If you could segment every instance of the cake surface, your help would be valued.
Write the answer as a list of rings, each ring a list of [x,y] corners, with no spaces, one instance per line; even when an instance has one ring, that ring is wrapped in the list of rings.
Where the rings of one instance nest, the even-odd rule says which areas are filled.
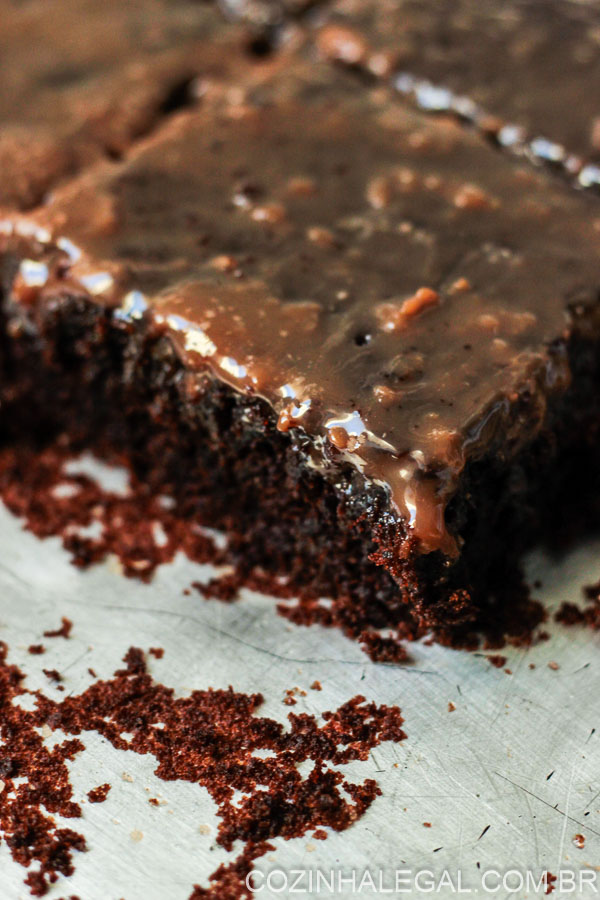
[[[429,112],[451,112],[515,152],[562,169],[582,185],[596,189],[600,183],[600,120],[596,98],[600,84],[600,15],[595,4],[556,0],[511,0],[501,3],[490,0],[343,0],[319,3],[229,2],[227,7],[259,28],[272,23],[301,23],[308,40],[321,56],[363,72],[366,77],[391,81],[401,93]]]
[[[3,2],[0,38],[0,78],[3,88],[0,97],[0,205],[30,207],[42,201],[46,192],[62,179],[104,157],[119,157],[137,139],[151,130],[170,108],[186,102],[189,81],[220,65],[223,54],[242,43],[235,27],[225,27],[222,19],[212,6],[190,0],[149,0],[121,3],[110,0],[101,4],[86,0],[34,0],[26,3]]]
[[[468,97],[499,119],[524,127],[532,137],[544,136],[565,146],[571,153],[597,157],[600,151],[595,90],[600,84],[600,46],[598,42],[599,13],[596,5],[562,0],[509,0],[500,4],[490,0],[382,0],[336,0],[323,8],[323,22],[356,31],[355,56],[359,57],[362,40],[362,55],[355,63],[371,61],[372,71],[406,71]],[[332,27],[321,34],[321,47],[344,59],[343,44]],[[347,44],[346,57],[352,48]]]
[[[49,391],[63,392],[62,410],[49,410],[67,430],[98,430],[135,454],[150,479],[176,481],[182,497],[192,487],[211,520],[239,538],[252,564],[300,573],[305,587],[355,596],[357,606],[393,609],[379,624],[398,624],[408,606],[420,629],[473,619],[491,567],[532,540],[539,493],[554,494],[543,481],[563,450],[579,440],[572,427],[593,416],[600,234],[594,201],[505,156],[449,119],[429,119],[380,89],[357,91],[353,77],[325,64],[308,64],[293,55],[265,70],[247,65],[243,81],[213,80],[198,110],[176,115],[121,162],[103,163],[54,193],[51,202],[27,219],[9,215],[3,222],[4,305],[8,334],[5,383],[18,382],[5,397],[5,417],[15,394],[29,390],[41,354]],[[145,428],[166,451],[164,464],[143,445]],[[193,472],[181,472],[181,454],[192,460]]]

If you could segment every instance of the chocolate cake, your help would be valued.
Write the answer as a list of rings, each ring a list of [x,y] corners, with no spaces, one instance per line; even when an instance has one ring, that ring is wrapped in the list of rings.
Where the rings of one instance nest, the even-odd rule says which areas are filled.
[[[564,0],[510,0],[500,3],[490,0],[333,0],[319,3],[308,0],[220,0],[227,13],[250,24],[266,42],[276,46],[301,25],[309,45],[321,56],[352,68],[367,78],[384,80],[429,113],[449,112],[478,128],[504,148],[561,170],[583,186],[597,190],[600,185],[600,111],[597,100],[600,83],[600,15],[595,4]]]
[[[306,594],[348,597],[346,616],[360,609],[372,625],[436,631],[439,636],[474,625],[494,608],[509,571],[529,545],[564,518],[563,501],[590,486],[597,414],[600,218],[597,201],[498,151],[450,118],[428,118],[382,88],[358,85],[352,73],[288,49],[268,63],[237,60],[230,74],[209,79],[198,107],[173,115],[122,159],[102,162],[54,192],[49,202],[27,216],[8,211],[1,225],[3,326],[1,415],[4,438],[45,442],[59,434],[73,445],[124,451],[150,486],[171,491],[180,505],[227,532],[246,569],[272,573]]]
[[[504,137],[508,142],[514,125],[532,139],[545,138],[555,146],[555,156],[560,144],[564,153],[597,160],[600,155],[600,112],[597,101],[600,84],[600,14],[596,5],[565,0],[510,0],[500,3],[490,0],[339,0],[323,6],[322,13],[315,19],[316,41],[322,53],[341,62],[365,68],[374,76],[391,75],[401,76],[400,85],[410,89],[412,74],[415,99],[424,107],[435,111],[449,107],[468,118],[473,117],[495,134],[505,126]],[[542,140],[538,151],[543,155]]]
[[[2,3],[0,38],[0,203],[28,208],[40,202],[57,181],[103,157],[119,157],[137,139],[152,129],[168,111],[193,101],[195,81],[222,64],[222,58],[239,46],[243,35],[233,26],[226,26],[215,7],[195,0],[147,0],[125,3],[113,1],[65,0],[58,2],[33,1],[25,3]]]

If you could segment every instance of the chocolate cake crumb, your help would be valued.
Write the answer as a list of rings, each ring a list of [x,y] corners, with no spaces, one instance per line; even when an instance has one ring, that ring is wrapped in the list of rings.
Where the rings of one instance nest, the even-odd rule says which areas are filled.
[[[28,647],[28,653],[32,655],[42,655],[45,651],[45,646],[41,644],[33,644]]]
[[[54,638],[57,637],[69,638],[72,628],[72,622],[67,618],[63,616],[61,619],[61,627],[55,630],[49,630],[43,632],[44,637]]]
[[[15,861],[29,869],[25,882],[34,896],[43,896],[60,874],[68,876],[74,872],[73,852],[87,849],[84,837],[71,829],[59,828],[53,816],[80,818],[82,808],[73,801],[67,761],[86,749],[78,735],[94,730],[117,748],[154,756],[157,760],[156,775],[168,781],[188,781],[205,787],[217,806],[220,821],[216,842],[228,851],[241,840],[243,849],[231,863],[221,865],[210,877],[210,887],[195,886],[189,900],[251,898],[246,881],[255,859],[274,848],[271,839],[300,837],[311,831],[316,839],[327,838],[326,826],[342,832],[361,817],[381,791],[373,778],[354,784],[334,767],[369,758],[371,749],[384,741],[401,742],[405,737],[401,712],[396,706],[377,705],[358,695],[334,711],[324,711],[321,725],[313,715],[288,713],[288,730],[281,723],[256,715],[264,697],[211,688],[178,698],[172,689],[154,681],[147,670],[143,650],[131,646],[123,658],[124,665],[109,680],[98,680],[83,692],[55,701],[40,691],[29,691],[22,686],[23,673],[7,661],[7,646],[0,643],[0,732],[3,741],[0,774],[7,787],[0,795],[0,829]],[[38,731],[45,725],[73,737],[47,750]],[[111,787],[108,783],[89,790],[89,802],[103,802]],[[35,698],[35,709],[28,711],[12,701],[25,693]],[[297,766],[308,759],[314,762],[310,775],[302,775]],[[241,804],[232,802],[237,790],[244,794]],[[262,749],[271,751],[265,759],[254,754]],[[122,737],[123,731],[133,734],[129,741]]]
[[[549,668],[555,671],[559,670],[560,667],[558,663],[554,661],[550,661],[548,664],[548,668]]]
[[[451,701],[449,701],[448,704],[448,712],[452,712],[456,710],[456,705]]]
[[[579,833],[573,836],[573,844],[579,849],[583,849],[585,846],[585,836]]]
[[[112,553],[119,561],[125,576],[148,582],[159,564],[169,563],[180,549],[194,562],[219,564],[224,557],[212,539],[201,532],[198,523],[166,507],[161,495],[151,492],[130,473],[129,489],[125,495],[106,490],[90,476],[80,473],[74,474],[67,471],[67,464],[77,459],[77,455],[58,441],[40,452],[30,447],[5,448],[0,451],[0,496],[10,511],[24,519],[27,528],[39,537],[58,536],[77,567],[86,568],[104,560]],[[48,637],[69,637],[71,622],[63,617],[61,629],[43,633]],[[94,523],[101,525],[99,537],[83,536],[78,532]],[[69,493],[57,496],[56,489],[60,486],[70,487]],[[127,464],[122,458],[113,458],[110,462]]]
[[[59,683],[62,681],[62,677],[60,673],[55,669],[42,669],[43,673],[45,674],[48,679],[54,682]]]
[[[488,661],[496,668],[503,668],[507,662],[507,658],[499,654],[493,654],[487,656]]]
[[[584,624],[586,620],[585,612],[580,607],[573,603],[567,602],[563,602],[558,610],[555,614],[555,621],[567,626],[570,626]]]
[[[600,581],[595,583],[584,587],[583,592],[585,597],[590,600],[600,601]]]
[[[164,649],[162,648],[156,647],[152,647],[150,648],[149,649],[149,653],[157,659],[162,659],[164,655]]]
[[[582,608],[575,604],[567,602],[563,603],[555,615],[555,620],[566,626],[574,626],[583,625],[587,626],[593,630],[600,630],[600,582],[583,587],[583,593],[588,603]]]
[[[366,651],[373,662],[380,662],[395,663],[406,662],[409,658],[405,646],[394,637],[385,637],[373,632],[362,632],[359,638],[361,645]]]
[[[423,826],[426,828],[431,828],[432,826],[430,822],[423,822]]]
[[[27,711],[13,701],[18,697],[30,693],[22,685],[23,675],[17,667],[7,662],[8,646],[0,643],[0,735],[2,739],[2,756],[0,760],[0,776],[6,785],[0,795],[0,830],[14,861],[28,869],[25,881],[33,896],[43,896],[59,874],[69,876],[74,872],[73,852],[86,850],[85,838],[70,828],[59,827],[54,817],[79,818],[82,810],[73,799],[67,763],[86,748],[79,739],[66,740],[47,749],[38,730],[48,719],[37,710]]]
[[[122,661],[126,664],[126,668],[117,670],[115,676],[131,675],[136,674],[146,674],[146,663],[143,651],[139,648],[134,647],[130,647],[124,656]]]
[[[111,784],[105,783],[89,791],[87,795],[89,802],[94,803],[100,803],[105,801],[111,788]]]
[[[310,685],[311,689],[317,691],[321,691],[322,687],[321,683],[317,680],[316,680]]]
[[[192,583],[192,587],[198,591],[205,599],[217,599],[227,603],[237,599],[240,587],[243,586],[238,573],[227,573],[227,574],[212,578],[208,582],[203,583],[196,581]]]
[[[285,690],[285,697],[283,701],[286,705],[295,705],[297,702],[295,698],[299,696],[301,697],[305,697],[307,696],[306,692],[297,686],[290,689]]]

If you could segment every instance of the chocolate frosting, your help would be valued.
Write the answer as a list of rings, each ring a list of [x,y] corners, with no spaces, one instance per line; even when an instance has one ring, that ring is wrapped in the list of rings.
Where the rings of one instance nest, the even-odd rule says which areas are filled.
[[[202,74],[205,66],[213,66],[228,53],[222,45],[218,53],[215,44],[240,39],[234,26],[224,26],[222,17],[211,5],[190,0],[148,0],[129,2],[114,0],[35,0],[17,3],[4,0],[1,11],[0,56],[0,203],[29,207],[39,202],[55,182],[105,155],[120,156],[134,140],[152,129],[170,105],[181,101],[187,79]]]
[[[23,303],[40,302],[70,283],[115,310],[116,318],[132,322],[145,315],[170,335],[189,368],[211,372],[238,391],[262,396],[272,405],[281,431],[299,427],[312,437],[315,463],[330,472],[340,461],[353,463],[368,478],[387,486],[392,504],[420,539],[422,551],[457,552],[456,539],[445,530],[444,511],[466,462],[494,443],[508,456],[542,425],[547,395],[564,389],[570,378],[563,345],[572,330],[571,309],[595,308],[600,276],[600,214],[596,202],[501,154],[451,120],[425,118],[382,90],[357,89],[352,77],[331,67],[288,61],[274,78],[268,67],[245,72],[245,88],[215,81],[207,87],[200,110],[179,115],[122,162],[99,166],[57,193],[51,203],[26,222],[13,218],[4,223],[5,240],[24,257],[12,294]],[[515,415],[521,398],[536,394],[538,415],[522,421]]]
[[[597,3],[584,3],[568,0],[410,0],[334,0],[317,17],[317,45],[325,56],[370,70],[375,75],[408,73],[431,82],[419,85],[417,100],[432,111],[443,107],[449,91],[454,93],[453,105],[471,119],[474,103],[488,114],[486,127],[495,132],[507,124],[521,127],[532,140],[544,138],[562,147],[538,145],[539,157],[556,158],[561,149],[587,159],[600,159],[600,10]]]

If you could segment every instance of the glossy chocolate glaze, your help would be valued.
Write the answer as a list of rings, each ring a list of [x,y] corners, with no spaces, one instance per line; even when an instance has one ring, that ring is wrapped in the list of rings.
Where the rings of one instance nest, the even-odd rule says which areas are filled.
[[[43,302],[70,287],[113,307],[115,317],[128,322],[147,316],[169,333],[189,368],[208,369],[239,391],[259,394],[272,405],[281,431],[302,427],[313,439],[313,463],[333,476],[339,462],[351,462],[368,478],[388,486],[393,507],[410,524],[424,551],[441,549],[452,557],[458,549],[444,522],[444,512],[466,462],[490,447],[509,458],[543,426],[547,397],[564,389],[570,378],[563,345],[572,330],[570,309],[596,311],[600,271],[600,212],[594,198],[577,193],[496,151],[451,120],[426,118],[379,90],[357,89],[352,77],[331,67],[288,62],[276,78],[248,71],[245,90],[213,83],[198,111],[178,115],[122,163],[104,164],[59,192],[29,223],[4,222],[5,242],[24,257],[12,293],[23,304]],[[526,417],[519,414],[522,399],[536,397]],[[23,237],[33,223],[48,230]]]
[[[27,207],[39,202],[56,181],[104,155],[120,156],[134,139],[150,130],[184,89],[186,79],[200,74],[220,58],[213,44],[234,39],[236,28],[225,25],[216,8],[194,0],[135,0],[125,3],[114,0],[29,0],[25,2],[1,1],[0,11],[0,203]]]
[[[598,4],[573,0],[376,0],[335,0],[324,5],[317,21],[316,44],[325,56],[369,70],[374,76],[400,74],[405,78],[399,85],[407,87],[406,75],[416,76],[413,93],[418,103],[432,111],[450,107],[495,134],[504,129],[501,139],[541,159],[575,168],[582,165],[581,160],[600,159],[600,8]]]
[[[314,7],[319,7],[321,0],[217,0],[219,6],[228,18],[242,20],[248,23],[259,32],[266,31],[265,37],[281,26],[300,18]]]

